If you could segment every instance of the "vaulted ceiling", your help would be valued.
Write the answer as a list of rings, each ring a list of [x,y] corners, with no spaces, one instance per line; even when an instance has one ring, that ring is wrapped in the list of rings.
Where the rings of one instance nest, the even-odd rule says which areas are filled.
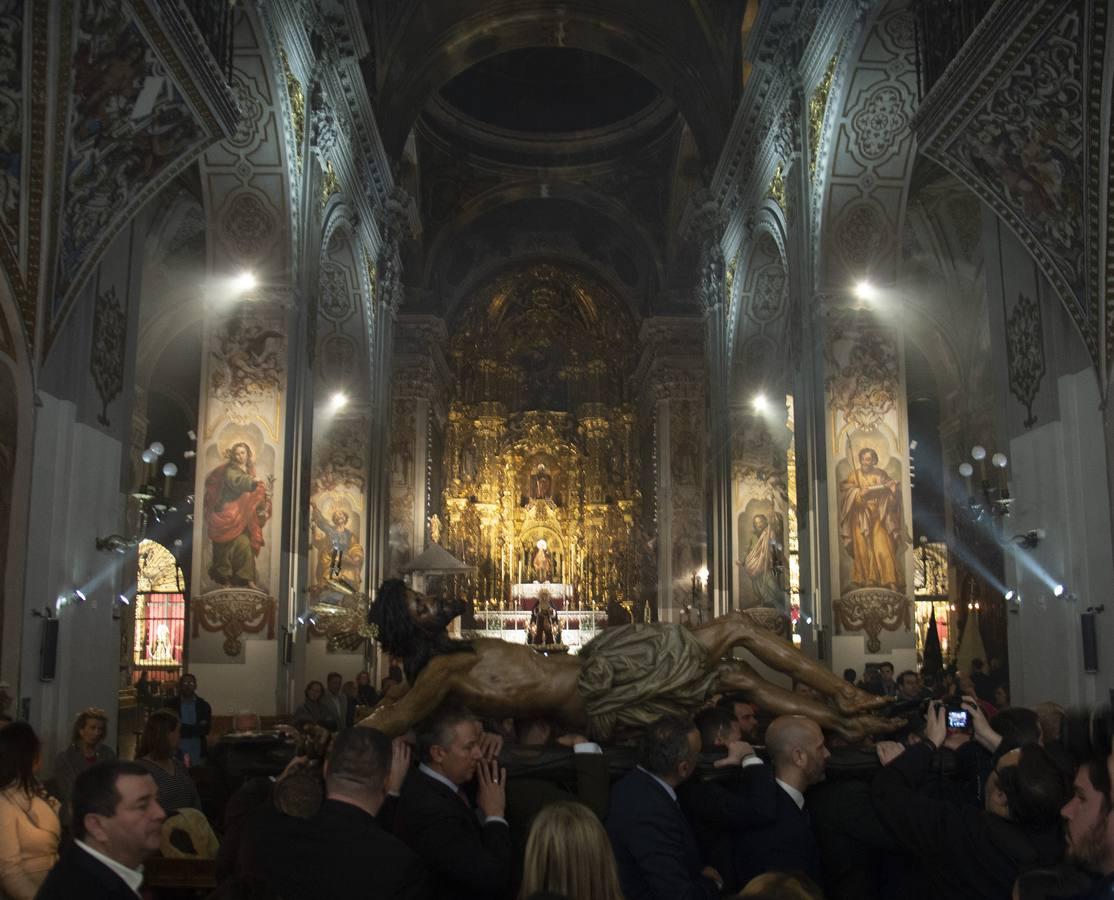
[[[379,0],[367,6],[364,22],[373,51],[364,72],[388,154],[401,160],[399,178],[418,202],[424,233],[404,250],[408,311],[451,316],[482,282],[526,262],[560,262],[589,272],[625,299],[635,317],[688,309],[693,255],[678,238],[680,218],[691,192],[706,184],[723,144],[741,88],[741,29],[748,0],[646,3],[641,0],[597,0],[556,4],[542,0]]]

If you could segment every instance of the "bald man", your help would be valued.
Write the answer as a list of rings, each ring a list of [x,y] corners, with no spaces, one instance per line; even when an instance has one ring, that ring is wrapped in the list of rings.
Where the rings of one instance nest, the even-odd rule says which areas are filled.
[[[775,823],[761,828],[747,829],[738,832],[735,847],[735,864],[739,886],[745,886],[753,877],[770,871],[801,871],[820,882],[819,855],[808,812],[805,807],[805,794],[809,787],[824,780],[828,752],[820,726],[804,716],[783,716],[774,720],[767,729],[765,737],[771,765],[767,767],[777,786]]]

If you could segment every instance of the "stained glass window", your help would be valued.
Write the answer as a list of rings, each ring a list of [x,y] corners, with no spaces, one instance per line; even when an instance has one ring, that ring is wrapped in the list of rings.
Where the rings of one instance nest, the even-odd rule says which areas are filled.
[[[146,540],[139,545],[133,662],[137,668],[178,670],[182,667],[185,639],[185,612],[184,581],[175,557],[166,548],[154,541]]]

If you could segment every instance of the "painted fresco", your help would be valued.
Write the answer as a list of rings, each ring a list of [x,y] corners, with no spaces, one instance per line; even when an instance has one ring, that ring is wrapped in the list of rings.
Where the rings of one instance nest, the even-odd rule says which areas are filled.
[[[63,173],[60,246],[53,309],[56,328],[71,289],[114,233],[113,220],[121,221],[139,200],[143,187],[153,184],[161,173],[192,150],[198,149],[207,137],[168,73],[164,63],[147,41],[127,7],[119,0],[86,0],[80,4],[77,22],[77,49],[73,64],[73,89],[69,111],[69,140]]]
[[[707,535],[704,507],[704,418],[702,401],[687,399],[670,400],[669,420],[671,493],[671,515],[673,604],[676,609],[681,609],[693,601],[692,576],[707,565]]]
[[[418,545],[419,535],[414,534],[414,505],[416,501],[415,466],[416,401],[410,399],[392,401],[391,407],[390,476],[388,574],[394,576],[398,574],[400,566],[407,562],[421,549]]]
[[[829,426],[830,482],[836,491],[833,508],[837,521],[839,597],[863,590],[905,595],[908,585],[910,532],[909,487],[906,481],[907,460],[901,367],[894,335],[875,327],[844,328],[836,324],[829,333],[825,348]]]

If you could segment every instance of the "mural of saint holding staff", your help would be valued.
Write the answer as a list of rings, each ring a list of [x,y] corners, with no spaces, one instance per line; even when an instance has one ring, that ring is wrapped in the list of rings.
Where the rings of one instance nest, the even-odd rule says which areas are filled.
[[[852,470],[839,486],[840,540],[852,559],[851,588],[875,587],[902,592],[905,587],[904,570],[898,558],[906,538],[899,483],[878,466],[879,456],[872,447],[862,447],[858,454],[859,467]]]
[[[272,515],[271,490],[273,475],[267,482],[257,479],[251,447],[243,441],[234,443],[225,453],[227,461],[209,472],[205,479],[204,515],[213,555],[208,575],[217,585],[257,589],[256,558],[264,544],[262,528]]]

